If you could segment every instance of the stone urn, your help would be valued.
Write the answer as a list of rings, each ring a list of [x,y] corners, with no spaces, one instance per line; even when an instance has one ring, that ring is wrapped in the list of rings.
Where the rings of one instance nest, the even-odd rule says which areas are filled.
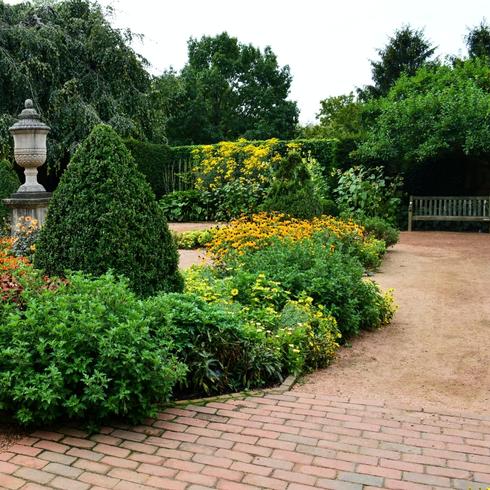
[[[34,108],[33,100],[27,99],[24,108],[18,117],[18,121],[8,129],[14,138],[14,155],[16,163],[24,169],[25,181],[16,192],[2,202],[12,209],[12,233],[15,233],[15,226],[21,218],[29,216],[37,221],[40,227],[44,223],[51,194],[37,181],[38,168],[45,163],[47,155],[47,148],[46,141],[50,128],[40,120],[40,116]]]
[[[14,155],[16,163],[20,166],[24,168],[25,179],[25,183],[20,186],[17,192],[45,192],[45,188],[37,181],[38,168],[45,163],[47,155],[46,139],[50,128],[45,124],[40,121],[40,117],[34,108],[32,99],[25,100],[25,107],[18,117],[19,119],[9,130],[13,137],[14,141]]]

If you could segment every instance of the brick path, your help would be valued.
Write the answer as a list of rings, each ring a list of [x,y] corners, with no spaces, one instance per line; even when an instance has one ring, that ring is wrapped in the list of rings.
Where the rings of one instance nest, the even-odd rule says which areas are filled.
[[[265,488],[294,490],[320,488],[349,490],[383,488],[396,489],[441,488],[474,489],[490,487],[490,417],[467,414],[425,412],[405,407],[387,407],[382,403],[298,393],[285,393],[208,403],[204,406],[190,405],[167,409],[156,418],[136,427],[119,426],[102,428],[100,434],[89,436],[81,431],[68,428],[35,432],[0,452],[0,487],[11,489],[59,488],[64,490],[112,488],[117,490],[132,489],[182,489],[193,490],[212,488],[229,490]]]

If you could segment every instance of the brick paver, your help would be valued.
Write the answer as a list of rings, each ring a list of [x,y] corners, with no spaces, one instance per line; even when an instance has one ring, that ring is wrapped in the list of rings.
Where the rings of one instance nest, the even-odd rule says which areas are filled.
[[[202,489],[207,488],[252,490],[257,488],[294,490],[319,488],[354,490],[378,488],[415,490],[421,488],[485,489],[490,486],[490,417],[464,413],[427,412],[412,407],[390,406],[377,401],[366,401],[294,392],[237,398],[226,401],[212,401],[202,406],[191,404],[167,409],[156,418],[136,427],[122,426],[104,427],[99,434],[90,435],[78,429],[66,427],[48,431],[37,431],[0,451],[0,489],[24,489],[49,488],[86,490],[99,488],[126,489]]]

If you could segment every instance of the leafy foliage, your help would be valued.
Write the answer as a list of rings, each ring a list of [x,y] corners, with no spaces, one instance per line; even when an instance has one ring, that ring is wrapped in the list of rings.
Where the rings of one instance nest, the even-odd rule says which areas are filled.
[[[158,198],[172,191],[176,186],[173,177],[175,176],[170,167],[172,166],[172,150],[168,145],[162,144],[154,144],[136,140],[132,138],[124,140],[140,172],[143,173],[147,181],[150,185],[157,198]]]
[[[364,216],[362,219],[362,224],[364,228],[366,233],[370,236],[374,236],[377,240],[381,240],[385,242],[387,247],[394,245],[398,242],[399,238],[399,231],[393,224],[386,220],[382,218],[378,217],[368,217]]]
[[[21,423],[43,425],[59,420],[88,420],[93,424],[115,416],[129,419],[135,422],[152,413],[157,404],[169,398],[173,385],[183,377],[186,368],[171,355],[172,346],[168,335],[153,335],[143,303],[128,289],[126,281],[116,280],[109,274],[93,280],[77,274],[69,276],[67,284],[60,284],[55,290],[25,291],[25,311],[12,309],[0,326],[0,410],[14,416]]]
[[[269,279],[277,282],[296,299],[305,294],[313,299],[316,304],[324,305],[337,321],[341,334],[347,337],[357,334],[360,329],[368,326],[364,319],[366,309],[375,308],[373,302],[378,300],[376,295],[371,295],[372,291],[367,291],[368,286],[362,279],[363,269],[359,261],[341,248],[332,247],[330,243],[319,237],[295,242],[287,240],[277,240],[269,247],[242,255],[238,261],[240,267],[249,272],[262,272]]]
[[[164,141],[165,117],[154,105],[156,95],[151,91],[150,76],[146,70],[146,61],[135,53],[130,46],[133,38],[131,31],[113,28],[107,19],[112,11],[104,11],[97,3],[86,0],[68,0],[61,2],[26,2],[14,5],[2,2],[0,6],[0,21],[2,25],[0,40],[0,114],[15,116],[26,98],[32,98],[47,124],[51,127],[48,165],[66,163],[78,144],[85,139],[93,127],[102,122],[108,123],[124,136],[132,136],[143,140]],[[10,117],[4,115],[0,122],[0,147],[8,146],[8,134],[5,130],[12,121]]]
[[[399,193],[402,181],[400,178],[389,178],[384,175],[383,167],[379,166],[368,169],[359,166],[355,166],[344,172],[338,171],[338,184],[335,190],[337,204],[340,212],[350,217],[356,216],[360,218],[369,217],[379,217],[391,222],[395,222],[400,201]]]
[[[0,160],[0,228],[2,228],[10,215],[10,210],[2,201],[2,199],[7,198],[18,189],[20,185],[20,181],[11,163],[6,160]]]
[[[241,269],[235,269],[232,274],[223,277],[210,267],[195,267],[186,271],[186,289],[195,293],[210,303],[222,305],[234,312],[234,316],[242,321],[249,331],[253,331],[262,344],[263,350],[270,350],[279,361],[282,375],[295,374],[326,366],[330,363],[338,346],[339,333],[335,319],[322,307],[313,304],[312,298],[303,295],[297,300],[290,299],[290,293],[277,282],[269,279],[263,273],[247,272]]]
[[[154,320],[154,328],[156,336],[162,336],[167,331],[172,331],[177,357],[188,366],[188,376],[182,383],[180,389],[192,395],[199,394],[214,394],[259,387],[280,381],[281,377],[281,367],[280,360],[264,340],[263,336],[246,326],[235,311],[218,304],[209,304],[199,297],[191,294],[169,294],[155,297],[149,300],[149,311]]]
[[[421,68],[413,78],[403,75],[396,83],[386,97],[372,103],[371,108],[373,122],[363,142],[356,153],[357,158],[363,161],[399,162],[397,168],[426,160],[438,158],[452,154],[481,156],[490,153],[490,66],[484,61],[476,59],[457,63],[453,66],[442,66],[431,68]]]
[[[213,200],[213,196],[209,193],[204,191],[190,190],[185,191],[178,191],[170,193],[162,197],[159,202],[160,207],[164,215],[168,221],[175,222],[213,221],[217,215],[216,204]]]
[[[211,228],[212,229],[181,232],[174,232],[173,235],[178,249],[194,249],[207,246],[212,239],[215,229]]]
[[[329,97],[320,101],[320,110],[316,117],[319,121],[318,125],[303,129],[305,135],[313,136],[317,138],[336,138],[341,139],[359,137],[362,130],[362,103],[358,101],[356,97],[352,91],[350,94]]]
[[[262,210],[270,212],[277,212],[286,214],[298,218],[309,219],[322,214],[324,206],[320,195],[316,190],[312,176],[301,156],[298,152],[291,151],[279,164],[265,202],[262,206]]]
[[[233,140],[239,137],[250,139],[264,139],[274,137],[289,138],[293,135],[298,116],[298,109],[295,102],[287,100],[292,79],[288,66],[279,67],[276,57],[269,46],[263,51],[251,45],[245,45],[225,32],[214,37],[204,36],[200,40],[191,38],[188,42],[188,62],[178,76],[173,72],[166,72],[162,77],[165,86],[178,87],[178,91],[173,100],[173,107],[168,126],[169,141],[173,144],[190,144],[211,143],[224,140]]]
[[[79,147],[53,196],[45,226],[41,230],[35,261],[36,266],[46,270],[47,274],[62,275],[67,269],[79,270],[99,275],[113,269],[116,273],[125,275],[130,281],[131,287],[140,294],[148,295],[158,291],[176,291],[183,286],[178,270],[178,255],[167,224],[151,190],[136,166],[120,137],[109,126],[101,125],[95,128],[85,142]]]

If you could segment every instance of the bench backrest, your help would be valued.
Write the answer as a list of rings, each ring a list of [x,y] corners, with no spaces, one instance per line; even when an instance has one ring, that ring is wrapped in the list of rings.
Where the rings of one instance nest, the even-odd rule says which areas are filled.
[[[454,217],[479,217],[481,218],[490,217],[490,196],[473,196],[469,197],[463,196],[451,197],[429,196],[411,196],[410,201],[410,210],[414,216]]]

